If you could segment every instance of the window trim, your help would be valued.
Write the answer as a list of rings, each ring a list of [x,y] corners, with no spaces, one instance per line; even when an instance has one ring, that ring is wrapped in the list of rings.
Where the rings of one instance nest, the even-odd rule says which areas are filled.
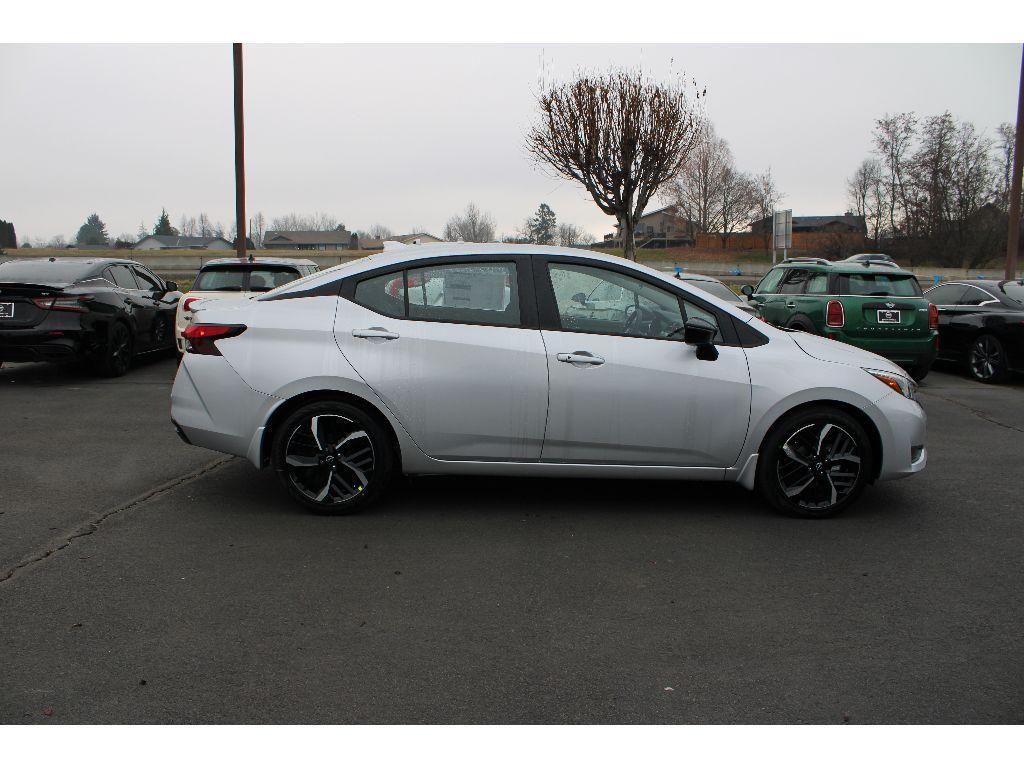
[[[696,297],[677,285],[656,283],[647,275],[617,264],[570,255],[538,255],[533,258],[535,285],[541,330],[628,339],[672,343],[685,343],[682,338],[660,338],[575,329],[565,329],[561,325],[555,294],[550,278],[549,266],[553,264],[588,267],[617,273],[666,292],[680,300],[688,301],[716,318],[723,339],[715,345],[728,346],[743,346],[735,327],[735,319],[730,315]]]
[[[378,315],[408,322],[419,322],[486,327],[539,329],[537,318],[537,304],[533,287],[531,260],[529,256],[518,254],[467,254],[429,257],[383,266],[346,277],[341,281],[339,296]],[[487,264],[492,263],[513,264],[515,268],[519,305],[519,320],[518,324],[474,322],[433,318],[413,318],[409,316],[408,298],[406,289],[404,316],[386,314],[355,299],[356,286],[363,281],[388,274],[402,274],[403,283],[407,285],[407,273],[411,270],[468,264]]]
[[[149,293],[164,291],[166,292],[166,286],[164,281],[152,272],[141,265],[137,264],[131,264],[130,267],[135,274],[137,283],[139,278],[139,273],[146,277],[150,278],[156,282],[157,287],[157,291],[152,291],[140,285],[139,290]]]

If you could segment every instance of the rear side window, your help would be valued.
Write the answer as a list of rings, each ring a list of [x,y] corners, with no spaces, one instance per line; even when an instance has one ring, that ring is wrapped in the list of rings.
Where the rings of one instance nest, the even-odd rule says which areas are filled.
[[[512,326],[520,325],[520,314],[515,263],[466,263],[440,265],[408,270],[406,279],[410,320],[437,320],[461,323]]]
[[[843,295],[893,297],[922,297],[922,291],[914,275],[882,274],[863,273],[865,274],[845,274],[839,276],[839,294]]]
[[[402,271],[372,277],[361,281],[356,286],[354,297],[355,302],[379,314],[394,317],[404,317],[405,312],[404,299],[404,277]]]
[[[138,290],[138,284],[135,279],[132,271],[128,266],[121,264],[113,264],[108,269],[111,280],[120,287],[127,289],[134,290]]]
[[[237,269],[230,269],[211,268],[201,270],[192,287],[192,291],[244,291],[245,271]]]
[[[938,305],[958,305],[965,291],[965,286],[961,284],[947,284],[940,285],[927,291],[924,295],[931,303]]]
[[[981,290],[973,286],[968,288],[959,302],[962,305],[979,305],[987,301],[992,301],[993,297]]]

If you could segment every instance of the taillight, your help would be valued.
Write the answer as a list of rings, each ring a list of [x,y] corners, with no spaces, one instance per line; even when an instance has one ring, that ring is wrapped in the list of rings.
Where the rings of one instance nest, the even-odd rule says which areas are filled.
[[[845,322],[845,316],[843,304],[838,300],[833,299],[828,302],[826,310],[826,325],[829,327],[840,328],[844,326]]]
[[[186,312],[190,311],[191,306],[196,302],[200,300],[199,298],[194,297],[190,298],[186,298],[183,303],[182,309]]]
[[[202,324],[191,324],[185,328],[182,334],[187,351],[193,354],[221,355],[214,342],[218,340],[234,337],[239,335],[246,330],[246,325]]]
[[[939,324],[938,311],[936,305],[930,303],[928,307],[928,312],[929,328],[932,330],[938,330]]]
[[[40,308],[45,310],[79,312],[80,313],[86,313],[90,310],[84,304],[94,298],[89,295],[73,295],[69,296],[59,295],[54,297],[36,298],[32,300],[35,305]]]

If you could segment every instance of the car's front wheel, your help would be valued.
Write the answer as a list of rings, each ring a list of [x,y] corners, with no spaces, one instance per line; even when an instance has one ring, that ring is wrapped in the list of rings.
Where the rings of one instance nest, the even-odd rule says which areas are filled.
[[[764,441],[758,463],[758,488],[763,497],[777,510],[787,515],[805,518],[823,518],[838,514],[855,501],[869,481],[873,464],[872,446],[866,431],[855,419],[841,410],[830,407],[816,407],[794,413],[780,420],[769,432]]]
[[[317,514],[334,515],[352,514],[373,502],[383,490],[391,474],[394,453],[387,435],[378,422],[361,408],[343,402],[323,401],[303,406],[288,416],[276,430],[272,456],[272,463],[278,477],[292,498]]]

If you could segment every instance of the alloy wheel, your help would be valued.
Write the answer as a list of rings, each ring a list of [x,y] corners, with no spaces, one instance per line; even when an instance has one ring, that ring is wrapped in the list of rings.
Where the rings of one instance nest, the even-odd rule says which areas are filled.
[[[131,339],[128,330],[122,324],[117,324],[114,328],[110,341],[110,366],[113,371],[118,374],[125,373],[130,365],[131,357]]]
[[[776,467],[780,488],[789,501],[806,510],[826,510],[842,502],[855,488],[862,469],[862,457],[860,447],[850,432],[835,423],[824,422],[804,425],[791,434],[783,444]]]
[[[1003,365],[1002,351],[997,341],[989,336],[982,336],[975,341],[971,348],[969,359],[969,365],[974,376],[981,380],[987,380],[995,378],[1001,373]]]
[[[336,504],[349,501],[364,492],[372,480],[375,467],[375,456],[373,442],[365,430],[352,419],[338,414],[325,413],[312,416],[309,421],[297,425],[289,436],[285,449],[285,462],[289,480],[304,497],[318,504]]]

